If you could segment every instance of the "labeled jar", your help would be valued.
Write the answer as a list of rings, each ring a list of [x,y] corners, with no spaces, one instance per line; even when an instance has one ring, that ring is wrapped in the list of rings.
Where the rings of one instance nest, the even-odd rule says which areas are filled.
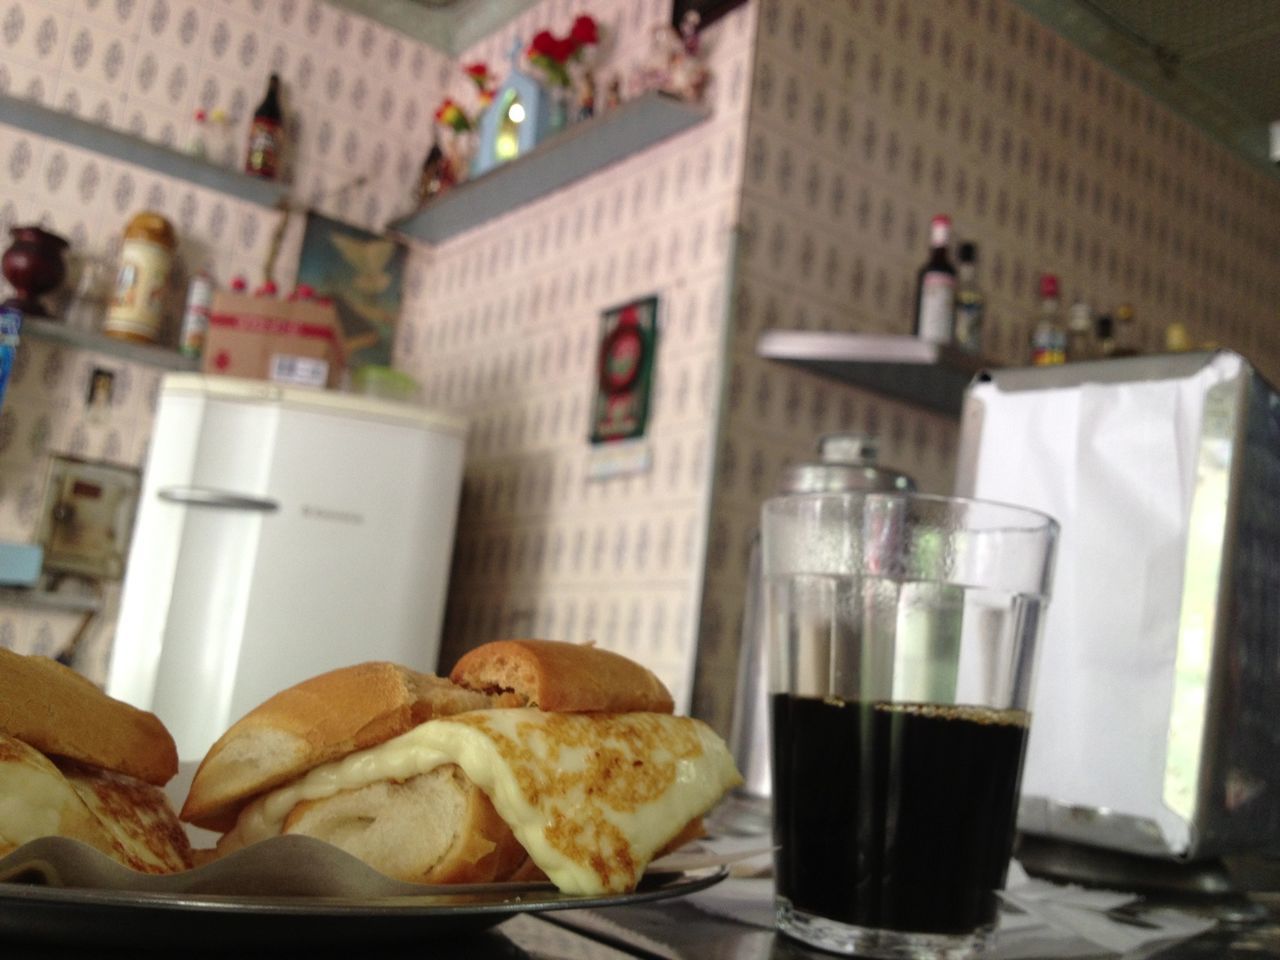
[[[176,235],[171,223],[159,214],[145,210],[132,218],[125,230],[115,285],[103,329],[110,336],[147,343],[158,342],[162,333],[176,246]]]

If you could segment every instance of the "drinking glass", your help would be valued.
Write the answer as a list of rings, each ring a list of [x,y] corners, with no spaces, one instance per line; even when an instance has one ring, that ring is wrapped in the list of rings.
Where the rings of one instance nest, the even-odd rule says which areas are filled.
[[[1013,845],[1020,773],[1028,731],[1033,658],[1048,598],[1058,524],[1045,514],[1006,504],[913,494],[793,494],[766,501],[762,513],[762,559],[770,650],[775,862],[777,925],[783,933],[824,950],[875,958],[963,958],[979,954],[990,939]]]

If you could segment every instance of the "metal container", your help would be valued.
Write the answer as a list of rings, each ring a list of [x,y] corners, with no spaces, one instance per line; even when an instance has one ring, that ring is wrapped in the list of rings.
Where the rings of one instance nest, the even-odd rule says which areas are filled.
[[[769,800],[772,791],[771,778],[768,688],[769,653],[763,623],[763,597],[758,533],[750,552],[739,663],[729,747],[744,781],[727,807],[732,827],[740,832],[763,832],[769,829]],[[877,463],[877,441],[861,434],[841,433],[823,436],[818,442],[818,460],[790,465],[785,469],[778,491],[780,495],[825,492],[911,492],[917,487],[909,475]]]
[[[1039,658],[1019,824],[1025,835],[1156,862],[1198,864],[1238,855],[1280,855],[1280,651],[1280,395],[1238,353],[1216,351],[1072,364],[1054,369],[997,371],[970,385],[964,408],[956,493],[1026,505],[1056,515],[1062,527],[1051,605]]]

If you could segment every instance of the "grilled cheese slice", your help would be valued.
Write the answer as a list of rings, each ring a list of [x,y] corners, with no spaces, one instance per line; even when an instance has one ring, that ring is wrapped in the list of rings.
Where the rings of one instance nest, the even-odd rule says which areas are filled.
[[[169,808],[162,789],[135,778],[67,760],[52,760],[18,739],[0,734],[0,856],[32,840],[47,836],[62,836],[84,842],[131,868],[145,873],[168,873],[190,867],[190,849],[186,835]]]
[[[313,769],[297,780],[254,799],[219,846],[220,854],[288,830],[289,814],[300,804],[318,801],[383,780],[403,782],[455,763],[487,796],[534,863],[563,891],[590,895],[633,889],[648,862],[692,820],[707,812],[740,779],[724,742],[699,720],[654,713],[560,714],[533,709],[475,710],[426,722],[384,743]]]

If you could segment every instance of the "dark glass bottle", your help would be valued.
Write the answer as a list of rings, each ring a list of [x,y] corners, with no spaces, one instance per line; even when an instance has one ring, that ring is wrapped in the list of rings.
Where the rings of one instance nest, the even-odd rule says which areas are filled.
[[[977,248],[974,242],[965,242],[960,244],[958,251],[959,262],[955,312],[954,341],[959,348],[973,354],[981,353],[984,312],[984,296],[976,277]]]
[[[915,327],[915,335],[921,339],[936,343],[951,343],[954,326],[956,283],[956,271],[949,254],[951,223],[949,217],[940,215],[933,218],[931,224],[931,251],[928,259],[918,272]]]
[[[250,125],[245,170],[249,174],[269,179],[275,179],[279,176],[284,143],[284,119],[280,99],[280,81],[278,75],[273,73],[270,77],[266,95],[255,111]]]

